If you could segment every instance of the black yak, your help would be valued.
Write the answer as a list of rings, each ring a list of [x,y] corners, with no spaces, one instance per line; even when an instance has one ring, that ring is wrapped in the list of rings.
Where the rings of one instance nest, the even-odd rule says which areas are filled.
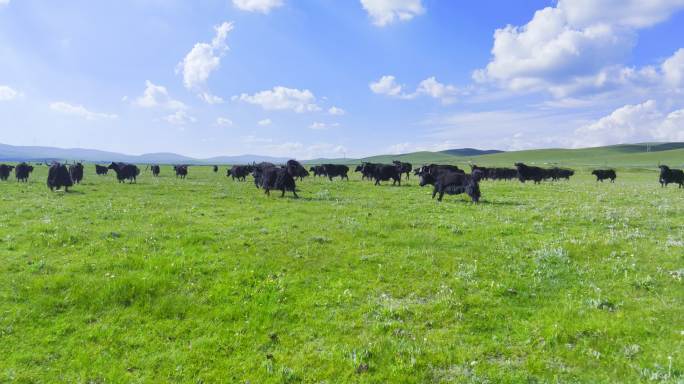
[[[532,180],[535,184],[539,184],[544,179],[552,177],[550,171],[546,170],[539,167],[532,166],[528,166],[522,163],[515,163],[518,172],[518,176],[519,180],[523,183],[526,181]]]
[[[26,164],[28,163],[22,162],[15,167],[15,175],[18,181],[21,182],[28,182],[28,179],[30,175],[34,169],[33,166]]]
[[[214,165],[213,168],[213,172],[216,173],[218,172],[219,168],[217,165]]]
[[[323,174],[328,177],[331,182],[335,177],[340,177],[341,179],[345,179],[349,180],[348,176],[349,168],[345,165],[328,164],[324,164],[321,166],[323,169]]]
[[[69,172],[73,183],[76,184],[80,184],[83,178],[83,166],[81,163],[77,163],[69,166]]]
[[[574,175],[574,171],[572,170],[555,167],[547,171],[550,176],[553,181],[563,179],[569,180],[570,177]]]
[[[678,184],[681,189],[684,184],[684,172],[680,169],[672,169],[665,165],[660,165],[659,167],[661,171],[660,172],[659,180],[662,187],[666,187],[670,183]]]
[[[399,184],[401,187],[401,174],[395,165],[383,164],[378,164],[373,167],[373,171],[372,176],[375,181],[375,185],[380,185],[380,182],[383,181],[393,180],[393,185]]]
[[[138,167],[132,164],[112,162],[107,168],[114,170],[117,176],[117,180],[121,183],[125,183],[125,180],[129,180],[130,183],[137,182],[137,176],[141,173]]]
[[[317,165],[319,166],[311,166],[309,170],[313,175],[315,177],[322,176],[326,176],[325,169],[326,168],[322,165]]]
[[[5,181],[9,178],[11,172],[14,168],[14,166],[4,164],[0,164],[0,180]]]
[[[402,174],[406,174],[406,178],[408,181],[411,172],[413,168],[411,163],[407,163],[395,160],[391,163],[393,163],[401,175]]]
[[[233,180],[238,179],[238,181],[245,181],[247,176],[252,172],[254,167],[250,165],[235,165],[230,168],[227,172],[227,177],[232,177]]]
[[[185,179],[187,177],[188,171],[188,166],[186,165],[174,165],[173,167],[177,178],[180,177],[181,179]]]
[[[477,203],[481,196],[479,186],[479,182],[484,174],[481,170],[475,170],[469,175],[462,172],[457,172],[447,169],[436,169],[422,168],[420,174],[420,187],[430,184],[434,186],[432,196],[433,199],[439,193],[438,201],[442,201],[444,194],[455,195],[465,193],[471,198],[472,202]]]
[[[160,166],[155,164],[156,165],[151,165],[150,169],[154,177],[158,177],[160,174]]]
[[[597,182],[599,181],[603,182],[604,180],[609,179],[613,184],[616,178],[616,174],[615,170],[611,169],[598,169],[592,171],[591,174],[596,176]]]
[[[48,188],[52,191],[61,189],[63,187],[65,188],[65,192],[68,192],[68,188],[72,186],[73,184],[70,173],[66,166],[57,162],[51,165],[48,171],[47,184]]]
[[[301,174],[301,170],[305,170],[303,166],[298,162],[290,159],[284,167],[269,166],[263,163],[255,167],[254,173],[255,183],[259,181],[258,187],[262,187],[267,195],[270,195],[270,189],[281,190],[281,197],[284,197],[286,191],[291,191],[296,199],[299,197],[296,192],[295,176]]]
[[[107,175],[109,169],[105,166],[97,165],[96,163],[95,168],[97,176],[98,175]]]
[[[363,163],[355,168],[355,172],[360,172],[362,175],[362,180],[366,179],[371,180],[374,178],[373,176],[375,172],[376,167],[380,166],[381,164],[370,163],[368,162],[363,162]]]

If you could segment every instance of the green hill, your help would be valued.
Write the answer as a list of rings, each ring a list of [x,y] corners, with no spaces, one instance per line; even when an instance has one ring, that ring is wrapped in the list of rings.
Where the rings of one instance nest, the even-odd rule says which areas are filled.
[[[430,163],[457,164],[462,166],[472,163],[485,166],[512,166],[516,162],[522,162],[544,166],[552,165],[573,167],[640,167],[655,168],[659,164],[666,164],[677,167],[684,167],[684,143],[656,143],[654,144],[634,144],[576,149],[545,149],[505,152],[473,156],[457,156],[441,152],[418,152],[399,155],[386,155],[374,156],[361,159],[339,159],[320,161],[312,161],[308,163],[321,163],[326,162],[340,164],[357,164],[363,161],[378,163],[389,163],[393,160],[409,162],[415,165]]]
[[[676,149],[646,152],[637,152],[633,146],[612,146],[606,147],[579,149],[550,149],[508,152],[490,155],[462,158],[457,162],[471,162],[486,165],[511,165],[516,162],[525,162],[533,164],[549,165],[586,166],[631,167],[654,167],[661,163],[677,166],[684,164],[684,149]]]

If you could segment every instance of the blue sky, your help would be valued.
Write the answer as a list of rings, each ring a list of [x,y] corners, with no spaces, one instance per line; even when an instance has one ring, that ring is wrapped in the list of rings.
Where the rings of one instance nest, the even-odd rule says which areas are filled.
[[[94,148],[134,154],[167,151],[200,157],[254,153],[302,158],[354,156],[467,147],[510,150],[545,147],[578,147],[642,141],[684,140],[684,0],[449,1],[445,0],[171,0],[76,1],[0,0],[0,143]]]

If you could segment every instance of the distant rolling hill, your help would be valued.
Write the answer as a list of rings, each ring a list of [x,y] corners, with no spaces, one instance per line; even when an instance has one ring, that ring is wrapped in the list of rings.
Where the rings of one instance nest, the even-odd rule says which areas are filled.
[[[118,153],[98,150],[77,148],[62,148],[35,146],[16,146],[0,144],[0,161],[16,162],[21,161],[48,162],[56,160],[61,162],[66,160],[73,161],[98,162],[103,163],[115,161],[148,164],[232,164],[267,161],[277,163],[286,162],[286,158],[255,155],[227,156],[204,159],[197,159],[173,153],[154,153],[139,155],[129,155]]]
[[[482,150],[471,148],[463,148],[459,149],[452,149],[439,152],[455,156],[477,156],[491,154],[500,153],[505,152],[500,150]]]
[[[455,149],[438,152],[430,152],[426,151],[395,155],[380,155],[357,159],[319,159],[302,161],[307,164],[333,163],[338,164],[357,164],[363,161],[382,163],[390,163],[394,160],[409,162],[415,165],[430,163],[457,164],[467,166],[467,164],[511,166],[516,162],[523,162],[540,165],[624,167],[628,166],[654,168],[660,163],[678,167],[684,166],[684,143],[678,142],[650,143],[625,144],[591,148],[571,149],[543,149],[505,152],[494,150],[481,150],[469,148]],[[223,156],[204,159],[197,159],[172,153],[153,153],[136,156],[104,151],[77,148],[67,149],[47,147],[25,147],[0,144],[0,161],[32,161],[73,160],[104,163],[114,161],[148,164],[154,163],[163,164],[242,164],[265,161],[280,164],[286,162],[287,158],[272,157],[257,155]]]

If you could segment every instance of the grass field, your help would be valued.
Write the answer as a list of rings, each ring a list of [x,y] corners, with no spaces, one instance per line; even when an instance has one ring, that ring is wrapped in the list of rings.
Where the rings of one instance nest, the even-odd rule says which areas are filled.
[[[188,180],[176,180],[167,166],[156,179],[144,172],[136,185],[119,185],[112,176],[96,177],[90,164],[84,182],[69,193],[50,193],[45,184],[47,167],[38,167],[28,184],[0,181],[0,382],[35,383],[62,382],[95,383],[580,383],[683,383],[684,371],[684,190],[659,187],[655,170],[621,170],[616,184],[597,184],[584,168],[571,181],[534,185],[515,182],[482,182],[483,203],[474,206],[462,196],[449,196],[439,204],[413,179],[401,187],[375,187],[354,177],[347,182],[308,179],[299,185],[301,199],[266,197],[250,183],[233,182],[205,167],[191,167]]]

